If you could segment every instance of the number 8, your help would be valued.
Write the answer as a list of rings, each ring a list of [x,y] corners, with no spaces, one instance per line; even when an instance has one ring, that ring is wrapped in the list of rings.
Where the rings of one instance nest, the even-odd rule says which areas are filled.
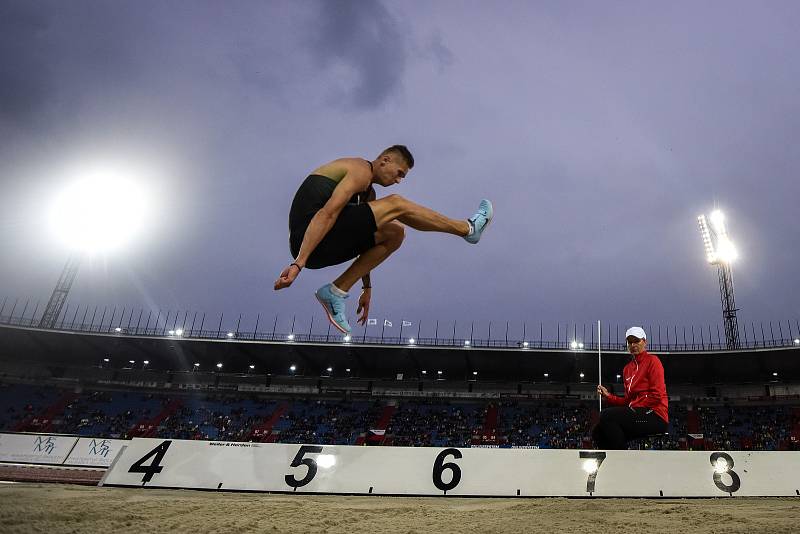
[[[732,470],[734,466],[734,462],[731,456],[723,452],[713,452],[710,457],[710,462],[714,469],[713,480],[716,486],[721,490],[730,493],[738,491],[741,486],[741,480],[737,473]],[[722,474],[726,473],[731,477],[731,485],[726,485],[722,480]],[[724,470],[720,471],[720,460],[724,461],[725,465]]]

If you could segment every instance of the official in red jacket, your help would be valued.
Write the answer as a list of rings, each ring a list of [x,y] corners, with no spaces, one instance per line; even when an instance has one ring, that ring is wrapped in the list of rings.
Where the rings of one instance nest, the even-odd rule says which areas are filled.
[[[665,433],[668,427],[668,398],[665,384],[663,367],[658,357],[646,351],[646,333],[640,326],[627,329],[626,335],[627,347],[632,357],[629,363],[623,368],[624,397],[613,395],[602,385],[597,385],[597,390],[609,407],[602,409],[599,421],[593,430],[592,434],[596,447],[600,449],[626,449],[628,441],[654,434]]]

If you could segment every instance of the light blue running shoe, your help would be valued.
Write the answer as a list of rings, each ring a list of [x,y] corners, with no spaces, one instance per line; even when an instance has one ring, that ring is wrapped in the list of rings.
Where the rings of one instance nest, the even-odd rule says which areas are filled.
[[[474,244],[478,243],[484,230],[487,228],[493,217],[493,210],[492,203],[486,199],[481,200],[477,211],[473,216],[468,219],[471,227],[470,233],[463,238],[469,243]]]
[[[318,289],[315,293],[317,299],[323,307],[327,315],[330,322],[339,330],[345,334],[350,334],[351,328],[346,317],[346,306],[344,301],[350,295],[340,296],[336,295],[332,290],[332,284],[330,283]]]

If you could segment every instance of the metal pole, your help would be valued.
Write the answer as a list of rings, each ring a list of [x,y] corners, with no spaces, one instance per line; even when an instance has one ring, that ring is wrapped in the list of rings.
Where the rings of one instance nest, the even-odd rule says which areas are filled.
[[[601,328],[601,323],[599,319],[598,321],[598,373],[598,384],[602,386],[602,373],[601,350],[600,338]],[[602,411],[602,397],[604,397],[600,394],[598,395],[599,411]]]

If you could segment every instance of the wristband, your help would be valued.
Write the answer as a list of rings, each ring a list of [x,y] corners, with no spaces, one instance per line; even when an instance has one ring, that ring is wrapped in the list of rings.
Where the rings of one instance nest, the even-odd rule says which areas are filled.
[[[297,267],[299,271],[302,271],[302,267],[300,266],[296,263],[292,262],[290,265],[290,266],[294,265],[293,266]]]
[[[362,286],[362,290],[369,289],[371,289],[372,286]]]

